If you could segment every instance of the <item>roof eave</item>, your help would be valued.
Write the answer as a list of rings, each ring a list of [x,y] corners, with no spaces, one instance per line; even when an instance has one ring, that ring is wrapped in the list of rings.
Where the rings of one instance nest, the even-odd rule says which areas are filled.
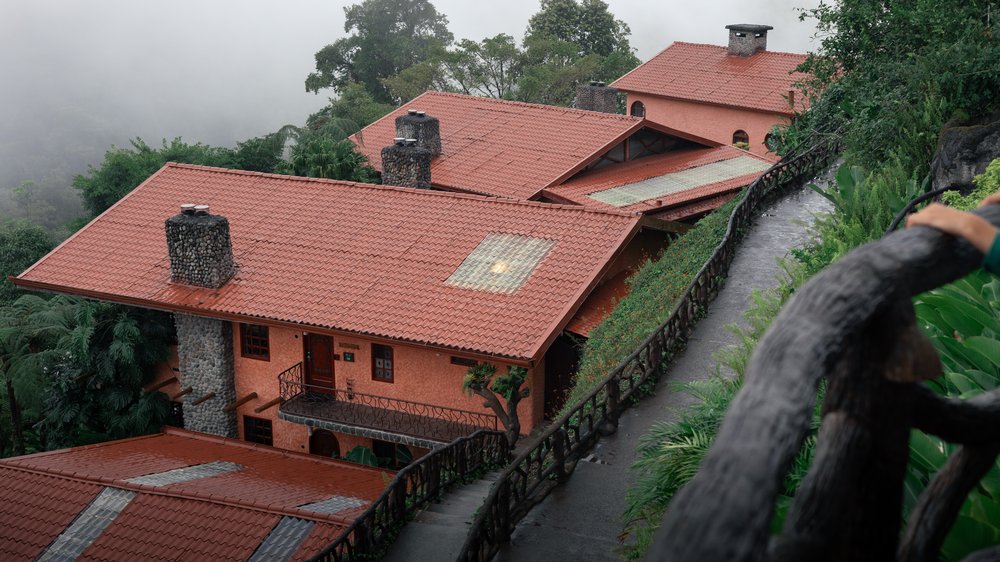
[[[592,272],[588,284],[580,290],[558,318],[551,326],[544,337],[537,342],[531,355],[533,364],[537,364],[548,349],[583,304],[586,299],[604,277],[611,266],[641,229],[643,221],[641,216],[637,215],[632,219],[631,227],[619,239],[615,246]]]

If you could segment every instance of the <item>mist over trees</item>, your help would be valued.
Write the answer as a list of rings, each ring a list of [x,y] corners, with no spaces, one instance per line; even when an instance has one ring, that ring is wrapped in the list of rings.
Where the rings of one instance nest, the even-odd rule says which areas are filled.
[[[92,141],[106,138],[108,123],[92,123],[90,144],[80,141],[75,149],[53,154],[65,145],[38,138],[38,158],[0,174],[0,401],[0,455],[19,454],[157,431],[167,417],[168,401],[163,393],[142,391],[168,353],[174,330],[170,316],[162,313],[65,296],[26,294],[7,282],[51,250],[57,242],[117,202],[168,161],[265,172],[370,182],[378,181],[377,175],[347,137],[428,89],[569,106],[577,83],[592,79],[610,81],[639,64],[628,41],[629,27],[612,15],[602,0],[541,0],[540,11],[531,18],[522,41],[503,33],[480,40],[454,40],[446,19],[428,0],[366,0],[345,9],[345,35],[315,53],[316,70],[306,78],[307,91],[333,90],[335,97],[299,125],[291,124],[227,147],[176,138],[150,143],[136,136],[125,145],[94,151]],[[28,181],[30,166],[48,158],[61,163],[42,176]],[[0,148],[20,146],[17,136],[0,139]],[[56,120],[60,114],[55,108],[49,117]],[[75,197],[66,194],[71,183]]]

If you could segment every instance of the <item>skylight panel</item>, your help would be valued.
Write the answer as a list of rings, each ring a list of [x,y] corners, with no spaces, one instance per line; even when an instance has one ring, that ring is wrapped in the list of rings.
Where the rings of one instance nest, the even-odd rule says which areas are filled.
[[[446,284],[462,288],[501,293],[513,293],[524,284],[541,261],[555,244],[555,240],[521,235],[492,233],[487,235],[446,280]]]
[[[735,178],[749,174],[762,172],[770,167],[770,163],[746,156],[739,157],[662,175],[637,182],[588,194],[589,198],[617,207],[623,207],[656,198]]]
[[[203,464],[190,466],[137,477],[126,480],[130,483],[159,487],[215,476],[245,469],[245,467],[236,463],[225,461],[216,461]]]

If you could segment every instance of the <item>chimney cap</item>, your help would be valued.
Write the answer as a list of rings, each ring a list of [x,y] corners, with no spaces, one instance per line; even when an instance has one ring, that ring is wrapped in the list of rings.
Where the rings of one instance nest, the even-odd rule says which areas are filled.
[[[180,205],[181,214],[188,215],[192,215],[195,211],[196,205],[192,203],[185,203]]]
[[[417,114],[417,110],[413,109],[410,109],[407,111],[408,115],[415,115]]]
[[[773,27],[769,25],[753,24],[732,24],[725,26],[725,28],[733,31],[752,32],[756,33],[759,32],[765,32],[773,29]]]
[[[195,214],[201,216],[208,215],[209,213],[210,206],[205,204],[194,205]]]
[[[407,146],[415,146],[417,142],[417,139],[411,138],[407,138],[406,137],[405,142]]]
[[[419,117],[424,117],[426,116],[426,112],[424,111],[416,111],[416,115]]]
[[[405,143],[406,139],[403,137],[396,137],[392,140],[396,146],[403,146]]]
[[[591,80],[589,83],[590,86],[598,86],[599,82],[595,80]]]

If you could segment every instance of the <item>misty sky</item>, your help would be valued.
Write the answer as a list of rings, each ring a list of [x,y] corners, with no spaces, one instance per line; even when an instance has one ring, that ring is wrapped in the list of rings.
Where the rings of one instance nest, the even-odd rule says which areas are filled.
[[[303,79],[313,68],[313,53],[343,35],[343,7],[355,2],[307,0],[86,0],[1,0],[0,11],[0,183],[27,174],[39,176],[39,161],[78,168],[80,161],[96,162],[111,143],[122,145],[136,135],[153,142],[181,135],[186,140],[231,146],[235,141],[270,132],[285,124],[301,124],[307,115],[324,105],[329,94],[314,95],[304,92]],[[676,40],[725,44],[729,23],[766,23],[776,27],[769,35],[769,49],[798,52],[812,49],[813,24],[799,22],[795,7],[813,7],[819,0],[712,0],[696,3],[671,0],[609,0],[611,11],[632,28],[631,41],[643,61]],[[447,16],[456,39],[478,39],[504,32],[521,39],[528,18],[538,10],[538,0],[506,0],[495,2],[435,0],[436,9]]]

